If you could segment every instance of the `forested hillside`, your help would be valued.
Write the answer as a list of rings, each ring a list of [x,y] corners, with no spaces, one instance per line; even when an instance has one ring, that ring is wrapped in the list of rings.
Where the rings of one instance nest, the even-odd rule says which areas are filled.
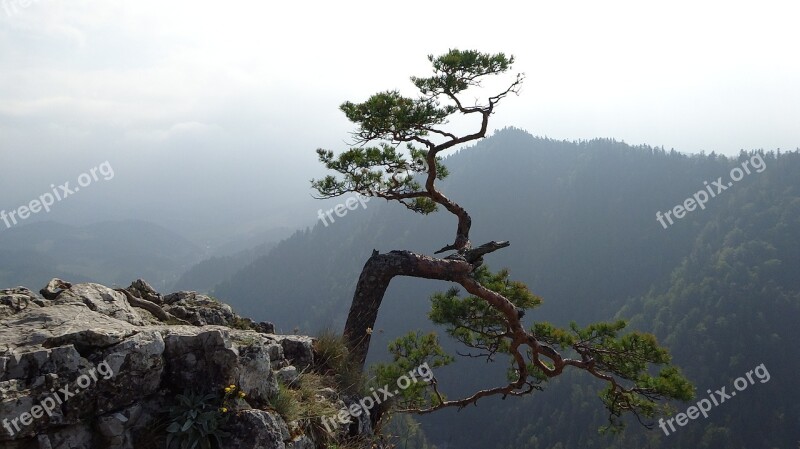
[[[525,283],[546,301],[524,322],[550,321],[560,325],[623,318],[638,329],[656,333],[697,388],[698,400],[747,372],[763,362],[773,380],[756,384],[668,437],[657,427],[650,432],[633,423],[617,439],[597,434],[607,417],[596,395],[599,385],[581,376],[566,376],[548,385],[545,391],[524,399],[486,400],[459,413],[445,412],[423,418],[428,438],[440,448],[662,448],[685,447],[720,448],[793,448],[800,439],[800,396],[790,387],[799,368],[793,343],[800,337],[797,324],[800,313],[800,155],[793,153],[744,153],[733,159],[711,154],[688,156],[677,152],[607,140],[567,142],[535,137],[517,129],[507,129],[444,160],[452,175],[442,185],[443,192],[465,207],[473,217],[472,240],[478,244],[491,240],[511,240],[511,246],[486,258],[492,268],[509,267],[512,277]],[[245,316],[270,320],[285,331],[298,326],[305,332],[342,327],[360,270],[372,250],[408,249],[429,254],[452,240],[453,219],[445,213],[424,217],[407,212],[402,206],[374,200],[330,224],[295,234],[215,288],[215,294]],[[431,293],[451,286],[431,281],[397,279],[388,290],[373,338],[371,360],[384,356],[386,343],[409,329],[433,329],[426,317]],[[755,157],[763,161],[764,168],[746,175],[665,229],[656,219],[656,211],[669,211],[720,177],[727,181],[730,170]],[[494,384],[504,368],[461,360],[436,375],[452,395],[478,385]],[[676,404],[676,412],[685,411],[690,404]]]

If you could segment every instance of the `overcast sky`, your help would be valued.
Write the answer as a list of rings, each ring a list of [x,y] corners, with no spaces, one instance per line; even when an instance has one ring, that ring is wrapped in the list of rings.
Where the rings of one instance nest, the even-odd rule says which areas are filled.
[[[117,178],[50,216],[83,221],[145,213],[177,222],[174,216],[224,204],[230,214],[258,211],[246,219],[285,225],[296,223],[295,210],[309,198],[308,180],[323,173],[313,150],[319,146],[341,151],[351,127],[337,107],[344,100],[362,100],[376,91],[395,88],[412,95],[409,76],[429,74],[427,55],[457,48],[514,54],[517,61],[514,69],[527,75],[521,95],[504,101],[490,127],[520,126],[533,134],[568,140],[608,137],[692,153],[701,151],[734,154],[740,149],[794,149],[800,146],[800,65],[796,2],[595,2],[391,2],[273,2],[0,0],[0,187],[3,191],[1,208],[9,209],[107,160],[113,165]],[[117,205],[87,214],[87,208],[103,198]],[[211,225],[224,219],[207,211]]]

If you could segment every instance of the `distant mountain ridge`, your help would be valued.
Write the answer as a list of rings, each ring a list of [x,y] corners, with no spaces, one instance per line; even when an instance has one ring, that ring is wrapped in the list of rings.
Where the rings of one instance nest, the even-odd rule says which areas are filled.
[[[278,243],[270,242],[260,244],[251,249],[239,251],[229,255],[213,256],[196,264],[180,275],[173,285],[173,290],[192,290],[204,293],[211,291],[218,283],[228,279],[240,270],[250,264],[256,259],[267,254]]]
[[[473,217],[472,240],[475,245],[494,239],[511,241],[511,247],[492,255],[488,264],[519,270],[520,277],[546,299],[555,291],[574,299],[596,295],[601,288],[603,297],[618,297],[617,280],[625,273],[633,282],[624,286],[626,295],[637,294],[659,280],[664,280],[691,247],[692,236],[709,216],[698,214],[666,232],[655,219],[655,212],[687,196],[693,178],[706,178],[725,169],[725,158],[697,161],[680,154],[646,147],[634,147],[607,139],[579,142],[568,142],[534,137],[522,130],[508,129],[445,159],[451,175],[442,185],[444,193],[466,208]],[[409,249],[429,254],[453,240],[454,218],[441,211],[426,217],[411,213],[401,206],[373,199],[367,209],[345,216],[330,226],[301,231],[281,243],[267,256],[259,259],[213,291],[233,302],[243,313],[263,314],[263,293],[269,291],[291,304],[272,317],[277,325],[298,326],[311,325],[310,315],[343,321],[356,278],[371,250]],[[603,252],[618,244],[624,253],[632,253],[641,244],[662,246],[663,252],[644,259],[622,259],[611,276],[591,268],[602,263]],[[592,277],[584,282],[593,286],[590,290],[567,278],[553,278],[543,274],[554,270],[562,272],[579,267]],[[306,273],[322,276],[317,281],[286,284],[282,281],[302,276]],[[584,318],[572,311],[553,310],[560,322]],[[299,306],[323,292],[335,296],[335,304],[323,301]],[[598,230],[603,238],[594,238]],[[543,310],[551,307],[546,300]],[[583,253],[583,259],[572,256]],[[593,320],[594,313],[584,317]]]
[[[132,278],[146,278],[158,289],[172,285],[181,273],[200,260],[203,254],[202,249],[179,235],[158,225],[140,220],[102,222],[83,226],[74,226],[53,222],[41,222],[0,230],[0,285],[19,285],[44,286],[50,278],[55,276],[74,282],[93,282],[122,285]]]

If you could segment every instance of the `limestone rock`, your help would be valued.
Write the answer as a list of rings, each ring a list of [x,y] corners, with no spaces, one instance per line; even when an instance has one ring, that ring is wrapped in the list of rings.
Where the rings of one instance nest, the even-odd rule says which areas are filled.
[[[165,310],[177,317],[185,320],[197,326],[214,325],[224,325],[228,326],[232,325],[235,321],[236,316],[230,306],[219,302],[208,296],[191,292],[183,291],[164,296]]]
[[[276,340],[281,344],[286,359],[290,361],[292,365],[296,366],[301,369],[312,366],[314,361],[313,352],[313,338],[307,336],[293,335],[283,335],[281,336],[276,336]]]
[[[10,289],[0,290],[0,319],[6,318],[30,308],[45,307],[45,300],[28,289],[24,287],[18,287]]]
[[[143,280],[134,281],[126,290],[135,297],[156,304],[167,312],[193,325],[170,324],[154,319],[150,313],[131,305],[124,294],[96,283],[73,284],[55,279],[47,292],[54,299],[46,299],[23,286],[0,291],[0,419],[8,419],[10,427],[0,426],[0,447],[5,449],[92,448],[132,449],[153,443],[153,430],[164,417],[163,413],[176,403],[176,395],[189,391],[218,394],[221,402],[223,387],[233,384],[245,395],[232,404],[228,424],[232,435],[224,441],[224,447],[309,449],[316,446],[311,436],[290,432],[287,423],[269,407],[269,400],[278,392],[278,378],[289,384],[296,382],[300,372],[313,367],[312,337],[275,335],[271,323],[256,323],[235,314],[229,306],[193,292],[177,292],[163,297]],[[358,432],[371,433],[368,420],[356,425]],[[323,397],[337,397],[336,391],[323,392]]]
[[[231,431],[232,435],[230,439],[230,447],[235,447],[241,449],[286,449],[285,442],[290,439],[288,427],[282,418],[273,412],[258,410],[248,410],[239,413],[236,422]]]
[[[299,374],[295,366],[288,366],[278,370],[276,373],[277,379],[285,385],[293,385],[298,381]]]
[[[144,321],[137,311],[130,305],[124,295],[109,288],[98,284],[90,283],[85,284],[77,284],[66,290],[62,291],[54,301],[54,303],[62,303],[79,302],[84,304],[92,310],[104,315],[135,325],[143,325]]]

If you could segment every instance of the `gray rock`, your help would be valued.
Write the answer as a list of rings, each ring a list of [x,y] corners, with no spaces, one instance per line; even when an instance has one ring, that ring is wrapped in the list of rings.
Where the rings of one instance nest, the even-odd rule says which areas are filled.
[[[139,314],[128,302],[124,295],[100,284],[88,283],[86,284],[77,284],[68,289],[61,292],[53,302],[62,304],[73,302],[79,302],[84,304],[92,310],[107,316],[136,325],[141,325],[145,324],[142,318]]]
[[[259,333],[270,334],[275,334],[275,329],[274,324],[270,322],[261,322],[253,324],[253,329]]]
[[[301,436],[290,442],[286,445],[286,449],[315,449],[316,445],[312,439],[305,435],[301,435]]]
[[[44,307],[45,303],[44,299],[30,290],[24,287],[16,287],[18,288],[0,290],[0,319],[6,318],[30,308]]]
[[[231,436],[226,447],[234,447],[240,449],[286,449],[285,443],[290,437],[287,424],[278,415],[272,412],[260,410],[247,410],[238,414],[231,430]]]
[[[373,433],[373,431],[370,417],[372,410],[364,410],[357,417],[351,416],[351,423],[348,428],[348,436],[365,435],[369,435]],[[343,402],[348,409],[354,404],[359,405],[359,401],[364,398],[354,396],[348,396],[343,398]]]
[[[52,300],[57,298],[61,292],[67,289],[71,288],[71,284],[62,280],[58,278],[52,278],[45,287],[40,290],[39,292],[45,299]]]
[[[147,282],[142,279],[137,279],[129,286],[127,290],[131,292],[135,296],[139,298],[153,302],[160,305],[164,302],[163,301],[161,295],[151,286]]]
[[[280,369],[275,373],[279,381],[286,385],[294,385],[298,378],[299,374],[296,367],[292,366],[288,366]]]
[[[57,305],[55,300],[51,305],[44,307],[28,308],[18,313],[1,320],[0,330],[0,356],[35,350],[49,340],[67,335],[89,330],[111,334],[118,332],[134,332],[136,327],[128,322],[113,318],[98,312],[93,311],[82,302],[64,302]]]
[[[71,345],[77,348],[103,348],[115,345],[136,333],[133,329],[109,329],[98,328],[94,329],[87,329],[68,333],[48,338],[41,344],[47,348],[60,346]]]
[[[234,374],[239,354],[230,339],[230,330],[225,328],[202,328],[184,327],[170,330],[164,338],[166,346],[165,356],[170,362],[167,366],[167,378],[175,389],[182,389],[189,386],[216,385],[228,385],[235,379]]]
[[[339,400],[339,396],[338,394],[334,389],[330,388],[324,388],[320,390],[319,389],[318,393],[320,396],[330,401],[335,401]]]
[[[273,335],[274,329],[269,323],[256,324],[235,314],[229,306],[193,292],[179,292],[162,297],[142,280],[137,280],[127,289],[133,296],[157,304],[174,315],[189,321],[192,325],[175,325],[148,318],[149,313],[131,306],[126,296],[99,284],[53,284],[48,292],[55,299],[47,300],[23,287],[0,291],[0,418],[15,419],[31,412],[32,420],[26,425],[20,420],[12,432],[0,425],[0,447],[4,449],[132,449],[151,444],[160,437],[153,431],[163,418],[163,413],[176,403],[176,395],[191,390],[222,395],[224,386],[232,384],[245,394],[244,398],[229,399],[228,430],[232,433],[223,447],[311,449],[316,445],[312,435],[301,435],[303,426],[293,423],[293,433],[279,415],[269,409],[269,400],[278,392],[278,379],[290,384],[296,381],[298,372],[313,367],[312,337]],[[365,424],[360,421],[346,430],[370,433],[368,417]],[[35,417],[32,413],[36,408],[57,400],[62,402]],[[334,390],[321,392],[321,397],[340,398]]]
[[[95,423],[95,428],[105,439],[103,447],[109,449],[135,449],[131,431],[137,424],[142,413],[142,405],[135,405],[120,412],[116,412],[105,415],[98,418]]]
[[[248,402],[264,405],[278,392],[278,386],[277,379],[271,367],[270,344],[262,338],[248,345],[240,344],[238,348],[239,356],[239,367],[236,377],[238,386],[247,394]]]
[[[221,303],[207,296],[193,292],[182,291],[166,295],[163,299],[165,305],[164,309],[168,312],[197,326],[216,325],[233,326],[236,322],[238,317],[229,305]]]
[[[282,346],[285,358],[293,365],[301,369],[307,368],[312,366],[314,361],[313,352],[313,338],[307,336],[293,335],[282,335],[274,337]]]

